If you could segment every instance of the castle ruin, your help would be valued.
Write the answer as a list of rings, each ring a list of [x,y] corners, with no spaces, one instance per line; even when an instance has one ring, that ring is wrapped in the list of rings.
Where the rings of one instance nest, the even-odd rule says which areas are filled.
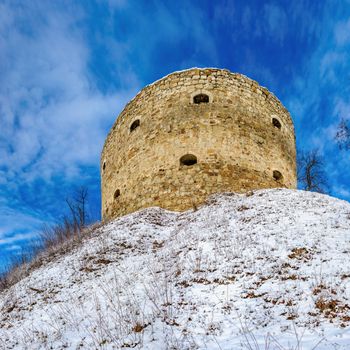
[[[108,135],[104,145],[101,157],[102,219],[106,220],[152,206],[158,206],[169,210],[182,211],[203,203],[210,194],[229,191],[243,193],[251,190],[277,187],[296,188],[296,156],[294,126],[289,113],[277,98],[265,88],[245,76],[222,69],[204,69],[195,68],[173,73],[142,89],[126,106],[120,114]]]

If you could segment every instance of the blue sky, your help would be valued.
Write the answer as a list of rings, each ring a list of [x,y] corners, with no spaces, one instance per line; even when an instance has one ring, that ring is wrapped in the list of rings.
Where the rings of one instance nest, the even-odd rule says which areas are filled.
[[[105,138],[116,117],[128,100],[142,87],[173,71],[193,67],[218,67],[245,74],[265,86],[277,96],[290,111],[295,123],[298,147],[305,150],[317,147],[325,159],[332,195],[350,201],[350,152],[339,151],[333,141],[337,126],[341,118],[350,118],[350,1],[309,1],[305,0],[281,1],[244,0],[230,1],[129,1],[125,0],[37,1],[0,0],[0,263],[0,269],[9,255],[16,254],[34,238],[43,224],[57,221],[64,213],[64,198],[81,184],[89,188],[91,217],[99,220],[100,200],[99,155]]]

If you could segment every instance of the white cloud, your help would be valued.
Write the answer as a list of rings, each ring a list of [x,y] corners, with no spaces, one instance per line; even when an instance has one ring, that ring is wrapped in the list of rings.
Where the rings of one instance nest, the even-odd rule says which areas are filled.
[[[309,53],[305,58],[303,66],[298,67],[299,73],[288,85],[290,93],[287,105],[294,119],[298,136],[298,143],[304,150],[318,148],[324,159],[326,172],[333,195],[349,199],[350,195],[346,189],[349,187],[349,179],[345,175],[344,171],[350,167],[350,152],[340,151],[334,139],[341,118],[346,118],[350,111],[348,75],[350,64],[348,33],[349,20],[343,21],[344,16],[339,10],[344,5],[339,3],[336,8],[332,9],[333,4],[329,3],[319,7],[319,16],[314,18],[304,18],[303,23],[311,27],[309,32],[301,28],[304,38],[310,37],[313,41],[307,40],[310,44],[305,46]],[[335,16],[328,15],[334,9]],[[306,12],[304,16],[310,16]]]
[[[9,245],[15,243],[13,242],[17,242],[25,240],[27,241],[31,239],[35,239],[37,237],[37,233],[29,232],[31,233],[20,233],[12,235],[8,237],[2,238],[0,240],[0,246],[3,245]],[[9,248],[5,247],[6,250],[9,250],[7,249]]]
[[[350,18],[348,21],[344,22],[338,23],[335,28],[335,35],[336,41],[338,45],[346,45],[344,44],[350,43]]]
[[[12,244],[5,248],[7,252],[8,251],[15,251],[17,252],[22,250],[22,247],[21,246],[16,244]]]
[[[319,69],[320,79],[325,83],[331,84],[337,86],[339,81],[339,71],[344,69],[346,71],[348,63],[348,58],[346,54],[339,49],[339,47],[334,46],[334,48],[330,50],[325,52],[319,59]]]
[[[85,40],[75,23],[83,14],[75,8],[74,17],[71,13],[74,9],[69,9],[63,14],[54,6],[42,6],[40,15],[45,14],[45,19],[34,24],[27,20],[35,10],[28,5],[16,10],[8,3],[2,5],[2,13],[6,14],[6,21],[2,22],[0,34],[0,62],[6,63],[0,68],[3,81],[7,82],[0,87],[0,126],[3,138],[0,143],[11,147],[2,147],[0,165],[8,166],[20,176],[25,167],[31,166],[30,174],[26,173],[26,180],[42,177],[50,178],[54,173],[61,172],[68,176],[78,172],[73,170],[82,165],[97,165],[101,148],[108,128],[113,121],[114,117],[130,96],[130,90],[113,92],[104,94],[99,91],[90,74],[88,65],[91,53]]]
[[[23,213],[19,213],[18,210],[12,209],[6,206],[2,203],[0,203],[1,207],[0,238],[0,245],[5,245],[10,244],[17,241],[24,240],[28,240],[32,239],[36,237],[39,229],[43,226],[44,220],[40,219],[31,213],[27,214]],[[14,232],[18,232],[14,234]]]
[[[338,116],[337,123],[342,119],[350,119],[350,100],[348,96],[344,96],[336,99],[334,106],[334,111],[336,116],[337,115]]]
[[[268,35],[271,39],[275,40],[281,44],[283,43],[286,34],[287,28],[287,17],[285,12],[283,8],[275,4],[264,4],[264,20],[262,21],[263,25],[263,30],[262,35]]]
[[[44,222],[50,222],[51,218],[27,207],[25,198],[20,199],[23,186],[28,186],[29,191],[35,191],[35,186],[29,186],[37,180],[44,180],[46,186],[56,190],[52,177],[59,175],[63,184],[71,180],[83,178],[82,169],[87,166],[98,167],[100,152],[108,129],[114,121],[117,114],[138,87],[137,79],[129,69],[119,68],[116,61],[113,68],[119,70],[119,78],[125,89],[109,89],[104,93],[98,88],[89,66],[92,54],[86,33],[79,23],[85,18],[84,9],[71,2],[65,2],[63,6],[55,2],[22,2],[2,1],[0,5],[0,74],[2,83],[0,87],[0,179],[1,186],[0,196],[0,250],[11,250],[15,241],[20,246],[25,241],[35,238]],[[47,192],[47,198],[39,198],[44,202],[37,205],[48,204],[53,195]],[[116,7],[117,1],[109,1]]]

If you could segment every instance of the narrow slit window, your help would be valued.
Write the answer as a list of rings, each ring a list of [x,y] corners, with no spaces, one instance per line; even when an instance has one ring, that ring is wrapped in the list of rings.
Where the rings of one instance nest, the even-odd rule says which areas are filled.
[[[103,162],[103,170],[105,170],[106,166],[106,162]]]
[[[194,104],[209,103],[209,96],[205,94],[199,94],[193,97],[193,102]]]
[[[140,126],[140,120],[138,119],[136,120],[131,124],[130,128],[130,132],[132,132]]]
[[[190,166],[196,164],[197,162],[197,157],[195,155],[191,154],[186,154],[180,158],[180,165],[186,166]]]
[[[282,126],[280,122],[277,118],[273,118],[272,121],[273,126],[279,129],[281,129],[281,125]]]
[[[120,195],[120,191],[118,188],[114,193],[114,199],[117,199]]]

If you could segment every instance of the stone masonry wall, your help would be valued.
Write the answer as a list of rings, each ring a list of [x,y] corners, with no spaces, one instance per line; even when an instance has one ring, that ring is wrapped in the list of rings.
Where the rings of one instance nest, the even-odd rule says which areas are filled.
[[[117,119],[106,140],[101,157],[102,205],[102,216],[105,221],[149,206],[159,206],[168,210],[182,211],[204,202],[211,193],[232,191],[241,193],[256,189],[280,187],[296,188],[296,161],[295,140],[293,123],[288,112],[274,95],[254,81],[242,75],[219,69],[194,69],[173,73],[144,88],[126,106]],[[197,165],[180,165],[180,159],[185,153],[197,156]],[[197,104],[193,102],[193,97],[201,93],[209,96],[209,102]],[[279,179],[273,176],[276,170],[284,176]]]

